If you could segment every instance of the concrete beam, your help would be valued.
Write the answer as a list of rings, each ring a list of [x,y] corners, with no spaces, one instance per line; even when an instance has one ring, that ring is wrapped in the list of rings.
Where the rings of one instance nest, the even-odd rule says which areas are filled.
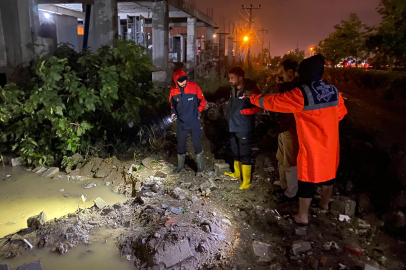
[[[195,7],[185,1],[181,0],[168,0],[169,4],[175,8],[176,8],[181,11],[185,12],[190,15],[188,16],[196,17],[198,21],[201,21],[207,24],[207,25],[214,26],[214,22],[212,18],[211,18],[207,15],[199,10]]]
[[[196,26],[197,18],[193,17],[189,17],[188,19],[187,17],[187,62],[191,63],[193,67],[194,66],[196,62]]]
[[[34,57],[33,46],[32,47],[33,42],[30,23],[29,2],[25,0],[0,0],[0,6],[1,16],[3,27],[5,49],[7,56],[7,66],[13,68],[21,64],[26,65]]]
[[[170,27],[174,28],[181,27],[186,27],[188,26],[187,22],[183,22],[179,23],[180,22],[175,23],[173,22],[171,23],[170,21],[169,26]],[[205,24],[201,22],[197,22],[196,25],[198,27],[204,27],[205,25]],[[152,27],[152,22],[151,23],[147,23],[146,22],[145,27]]]
[[[213,27],[211,26],[206,26],[205,44],[204,45],[205,55],[204,60],[205,58],[205,62],[212,62],[213,56]]]
[[[85,17],[85,13],[65,8],[62,7],[49,4],[42,4],[38,6],[40,10],[48,11],[61,14],[64,15],[72,16],[77,18],[84,19]]]
[[[5,47],[4,36],[2,22],[1,15],[1,11],[0,13],[0,67],[3,67],[7,66],[6,45]]]
[[[153,48],[152,57],[152,61],[154,65],[157,69],[162,71],[166,71],[168,64],[168,52],[169,36],[168,32],[169,12],[169,7],[167,1],[158,1],[153,3],[152,8],[152,44]]]
[[[237,40],[235,43],[235,65],[240,65],[241,61],[240,43]]]
[[[94,0],[38,0],[38,4],[76,4],[80,3],[85,4],[94,4]]]

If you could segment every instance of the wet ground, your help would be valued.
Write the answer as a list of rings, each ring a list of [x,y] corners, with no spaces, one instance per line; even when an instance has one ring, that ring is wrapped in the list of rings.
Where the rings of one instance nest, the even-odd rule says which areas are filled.
[[[49,219],[58,218],[67,214],[75,212],[79,207],[83,208],[92,206],[94,198],[101,197],[109,204],[113,204],[119,202],[125,202],[127,198],[111,191],[111,187],[104,185],[103,181],[99,179],[88,179],[82,178],[81,180],[69,178],[64,174],[60,174],[54,178],[46,178],[31,172],[27,172],[27,168],[19,166],[15,167],[5,166],[7,167],[0,167],[0,205],[2,206],[0,212],[0,238],[6,235],[14,232],[27,226],[27,219],[32,216],[37,215],[44,210]],[[97,186],[88,189],[83,188],[90,183],[95,183]],[[81,195],[85,195],[86,203],[81,202]]]

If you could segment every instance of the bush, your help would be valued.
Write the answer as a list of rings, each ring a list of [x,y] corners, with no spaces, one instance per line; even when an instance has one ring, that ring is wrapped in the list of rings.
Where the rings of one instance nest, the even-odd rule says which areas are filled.
[[[43,55],[33,62],[29,69],[28,76],[23,83],[11,83],[0,89],[0,152],[16,152],[31,164],[53,164],[55,159],[60,159],[64,155],[74,153],[80,150],[84,151],[98,140],[116,136],[129,122],[138,123],[140,107],[145,104],[158,104],[164,96],[154,89],[151,80],[151,64],[148,57],[144,53],[144,48],[131,41],[118,40],[116,48],[102,47],[95,53],[88,51],[77,53],[65,44],[61,45],[52,56],[48,55]]]

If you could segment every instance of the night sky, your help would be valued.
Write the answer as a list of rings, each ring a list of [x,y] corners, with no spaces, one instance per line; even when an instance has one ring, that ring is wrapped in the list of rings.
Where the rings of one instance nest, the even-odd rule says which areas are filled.
[[[228,23],[235,21],[242,20],[241,13],[248,18],[247,12],[242,9],[242,4],[248,6],[252,3],[254,7],[258,7],[258,3],[262,5],[261,10],[253,10],[253,17],[256,31],[263,28],[268,30],[269,35],[265,33],[265,48],[271,41],[271,56],[282,55],[289,50],[296,48],[297,41],[299,44],[299,48],[308,51],[311,46],[317,45],[319,41],[327,37],[329,33],[333,31],[333,26],[341,22],[342,19],[348,19],[350,13],[357,13],[363,22],[370,26],[379,24],[382,17],[375,11],[381,0],[196,0],[196,7],[205,13],[208,7],[214,8],[214,20],[219,25],[221,16],[226,18],[226,31],[228,31]],[[255,41],[254,48],[255,53],[259,52],[261,47],[259,43]]]

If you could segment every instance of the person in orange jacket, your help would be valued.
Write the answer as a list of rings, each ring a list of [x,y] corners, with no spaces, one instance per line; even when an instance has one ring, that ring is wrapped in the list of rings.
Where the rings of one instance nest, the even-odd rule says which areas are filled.
[[[285,113],[293,113],[296,121],[299,144],[299,152],[297,161],[299,184],[298,192],[299,200],[299,211],[294,217],[294,221],[299,224],[308,224],[308,213],[311,201],[315,193],[315,184],[322,184],[322,195],[319,206],[328,211],[330,197],[331,197],[339,163],[339,123],[347,113],[343,98],[336,87],[322,80],[325,62],[323,56],[317,55],[302,61],[299,67],[299,80],[300,86],[290,91],[283,93],[267,95],[252,94],[251,92],[246,92],[245,97],[250,99],[251,103],[270,111]]]

